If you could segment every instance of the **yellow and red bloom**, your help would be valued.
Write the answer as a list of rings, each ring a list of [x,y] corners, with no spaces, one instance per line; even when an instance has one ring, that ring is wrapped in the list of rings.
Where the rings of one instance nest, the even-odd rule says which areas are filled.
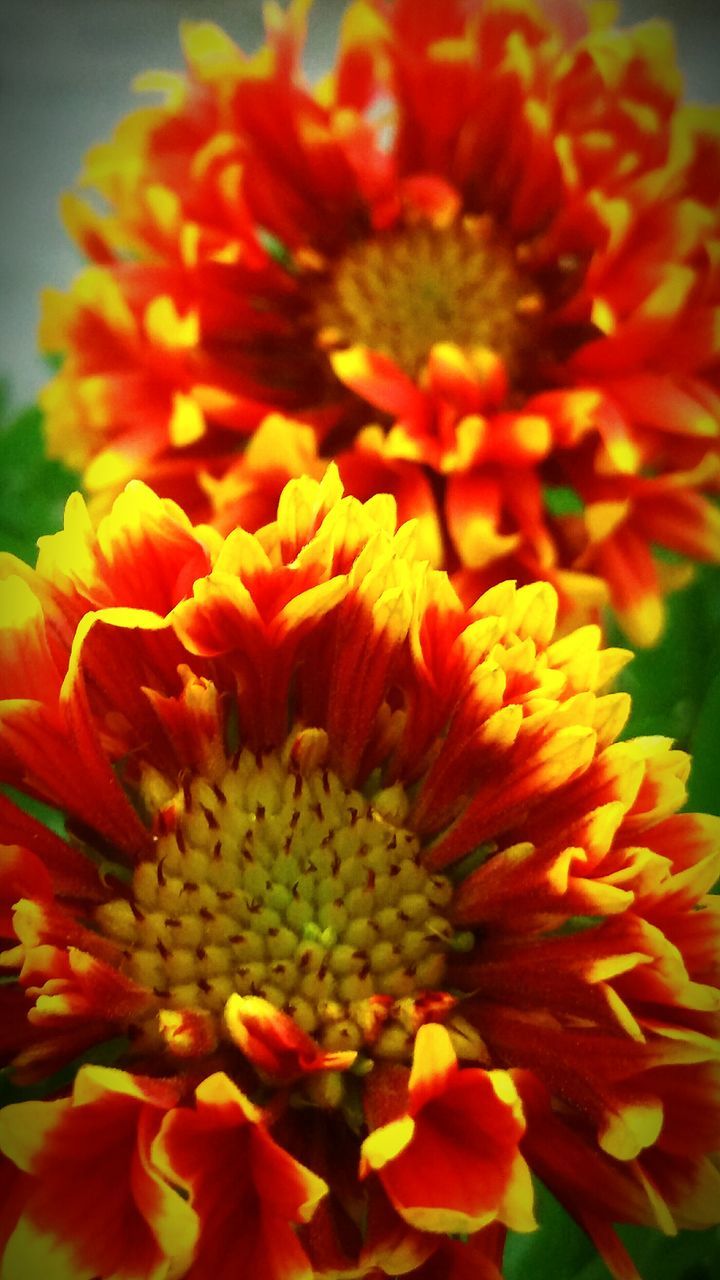
[[[309,0],[293,0],[285,14],[269,9],[267,44],[250,57],[212,23],[184,25],[185,75],[144,75],[139,88],[163,93],[164,101],[127,117],[111,141],[90,152],[83,180],[105,200],[104,213],[71,195],[64,206],[69,226],[92,263],[68,294],[50,293],[41,334],[46,349],[66,352],[65,366],[44,394],[51,450],[84,471],[90,493],[105,495],[138,475],[198,517],[212,493],[219,528],[271,518],[283,480],[337,458],[346,488],[362,499],[379,490],[396,493],[402,518],[422,515],[425,552],[457,576],[464,599],[506,577],[554,582],[564,608],[597,609],[608,593],[634,641],[657,639],[668,581],[651,554],[656,542],[693,559],[720,559],[720,522],[712,501],[720,466],[718,203],[720,192],[720,118],[715,110],[683,106],[670,33],[658,22],[623,31],[608,27],[609,6],[545,0],[423,0],[353,0],[344,16],[336,68],[313,89],[299,70]],[[278,445],[278,421],[253,457],[243,448],[268,415],[285,415],[284,444]]]
[[[218,1279],[246,1273],[273,1280],[413,1274],[421,1280],[499,1280],[505,1231],[533,1229],[532,1169],[596,1239],[617,1280],[637,1277],[612,1223],[701,1226],[717,1219],[719,1176],[708,1155],[720,1145],[718,899],[706,896],[720,863],[719,819],[680,813],[689,760],[662,738],[615,742],[629,710],[626,694],[601,692],[628,655],[603,648],[593,625],[554,641],[556,597],[550,584],[496,586],[465,608],[446,574],[416,556],[417,525],[397,526],[392,497],[346,497],[332,466],[319,482],[302,477],[281,492],[277,518],[253,535],[239,527],[225,538],[133,481],[94,530],[81,497],[69,500],[63,532],[42,540],[36,570],[3,556],[0,779],[66,815],[63,838],[0,795],[1,1055],[18,1084],[50,1080],[50,1098],[12,1103],[0,1112],[3,1280],[24,1280],[53,1262],[59,1276]]]

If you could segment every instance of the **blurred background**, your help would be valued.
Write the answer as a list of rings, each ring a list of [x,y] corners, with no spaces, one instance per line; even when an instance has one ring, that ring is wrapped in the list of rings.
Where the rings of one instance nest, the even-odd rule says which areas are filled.
[[[33,399],[48,373],[35,351],[39,290],[45,285],[67,286],[79,262],[60,224],[57,208],[59,194],[74,183],[86,148],[109,133],[116,121],[137,102],[129,85],[141,69],[181,67],[177,28],[181,18],[218,21],[244,48],[253,49],[262,41],[261,0],[0,0],[0,172],[3,176],[0,221],[0,375],[8,379],[12,405],[19,407]],[[624,0],[622,16],[628,24],[655,16],[674,21],[689,99],[708,101],[720,98],[720,3],[716,0]],[[314,0],[306,68],[312,79],[326,68],[332,59],[342,0]]]

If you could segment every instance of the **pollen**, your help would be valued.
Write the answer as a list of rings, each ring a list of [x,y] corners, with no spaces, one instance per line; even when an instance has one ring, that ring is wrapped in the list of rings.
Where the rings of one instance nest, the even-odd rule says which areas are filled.
[[[370,794],[346,787],[331,770],[313,763],[298,768],[297,734],[283,750],[259,755],[243,749],[214,777],[188,776],[174,792],[149,772],[144,781],[144,800],[160,806],[155,813],[155,857],[137,865],[128,897],[115,899],[97,910],[97,925],[123,948],[125,974],[154,994],[161,1010],[198,1011],[213,1025],[215,1043],[225,1036],[222,1013],[230,994],[259,995],[290,1015],[302,1029],[328,1049],[359,1049],[371,1039],[379,1055],[396,1057],[409,1037],[392,1009],[406,1010],[407,1000],[439,989],[456,936],[446,914],[453,893],[450,881],[423,868],[418,837],[403,825],[409,803],[401,786],[381,787]],[[151,1042],[158,1019],[155,1013],[139,1031]]]
[[[523,273],[514,250],[498,237],[489,219],[468,217],[441,228],[419,222],[353,245],[338,262],[330,278],[318,288],[315,310],[319,344],[329,349],[362,344],[389,357],[411,377],[418,378],[434,344],[447,341],[464,348],[488,347],[503,359],[510,373],[516,373],[531,336],[533,318],[543,309],[543,300]]]

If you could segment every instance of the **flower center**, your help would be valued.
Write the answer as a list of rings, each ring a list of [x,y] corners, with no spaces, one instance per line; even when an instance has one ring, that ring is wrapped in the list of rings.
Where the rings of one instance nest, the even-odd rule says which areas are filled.
[[[353,246],[340,260],[331,279],[318,293],[315,309],[319,340],[327,348],[361,344],[388,356],[413,378],[419,375],[435,342],[450,342],[462,347],[488,346],[502,358],[512,373],[528,340],[528,318],[542,303],[518,268],[514,252],[495,236],[490,219],[469,217],[442,229],[421,222]]]
[[[408,800],[399,785],[379,790],[370,797],[345,786],[331,770],[317,766],[300,770],[291,759],[291,741],[283,751],[257,755],[243,749],[213,777],[193,776],[174,792],[157,774],[147,770],[143,783],[144,800],[157,814],[155,858],[137,865],[129,899],[116,899],[97,910],[98,925],[122,946],[127,974],[158,997],[165,1009],[204,1009],[212,1015],[218,1037],[223,1035],[222,1011],[230,994],[259,995],[284,1011],[328,1049],[359,1049],[373,1028],[373,998],[386,997],[385,1006],[439,986],[454,932],[443,912],[453,895],[450,881],[423,869],[417,836],[403,826]],[[373,1051],[395,1057],[405,1039],[392,1015],[385,1023]]]

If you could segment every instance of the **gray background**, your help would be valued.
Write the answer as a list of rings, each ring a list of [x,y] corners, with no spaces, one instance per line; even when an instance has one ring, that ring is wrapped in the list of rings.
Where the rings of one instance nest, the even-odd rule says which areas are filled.
[[[261,0],[0,0],[0,375],[10,376],[12,399],[18,406],[33,398],[48,374],[35,351],[39,291],[47,283],[65,287],[78,267],[78,259],[61,226],[57,212],[58,195],[74,182],[86,147],[109,133],[117,119],[140,101],[129,90],[131,79],[144,68],[181,66],[176,27],[180,18],[217,20],[248,50],[262,41]],[[707,101],[720,99],[720,0],[624,0],[623,21],[634,22],[657,14],[675,22],[689,98]],[[312,77],[326,68],[332,58],[341,0],[315,0],[307,64]]]

